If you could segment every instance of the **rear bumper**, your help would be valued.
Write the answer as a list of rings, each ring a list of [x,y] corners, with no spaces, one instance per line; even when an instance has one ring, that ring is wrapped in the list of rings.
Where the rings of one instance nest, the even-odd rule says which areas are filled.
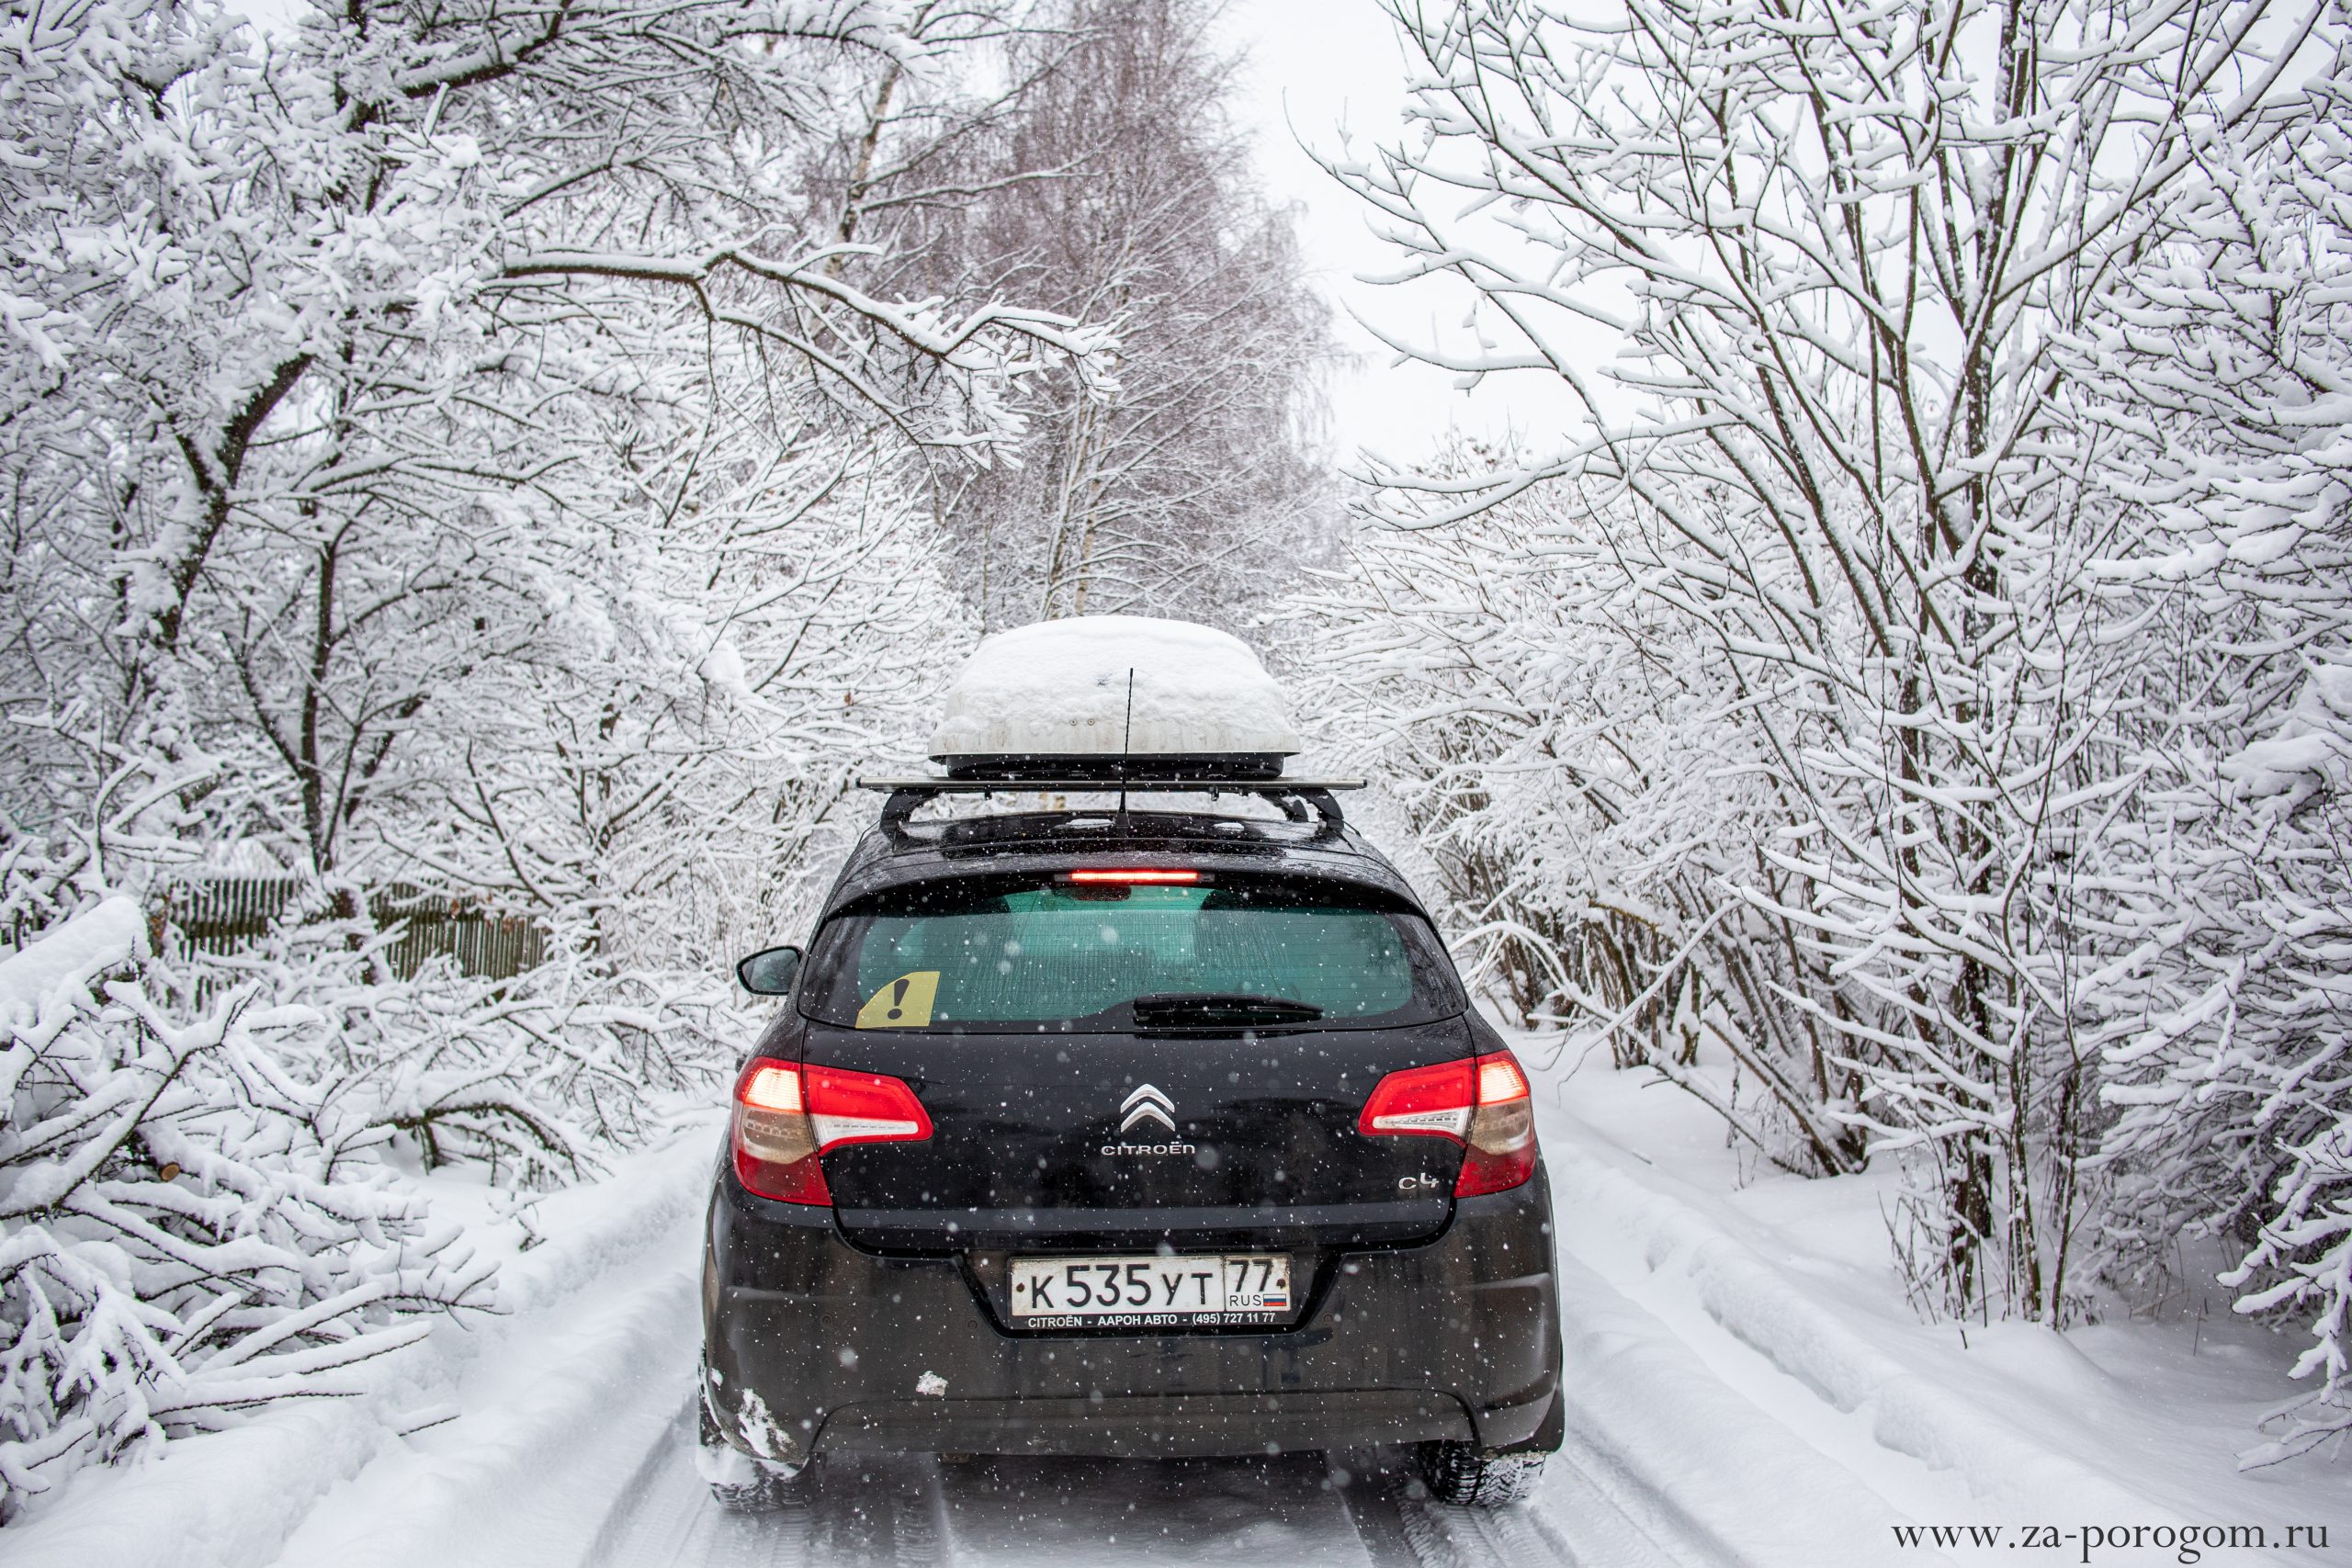
[[[869,1401],[831,1412],[820,1433],[819,1449],[834,1451],[871,1450],[1136,1457],[1216,1456],[1363,1446],[1432,1438],[1472,1439],[1475,1429],[1460,1402],[1448,1396],[1382,1391],[1106,1397],[1099,1400],[1065,1398],[950,1398]]]
[[[1446,1231],[1425,1245],[1319,1256],[1303,1318],[1285,1330],[1150,1334],[1008,1333],[986,1295],[987,1269],[967,1258],[874,1256],[843,1241],[829,1211],[765,1201],[722,1175],[711,1203],[703,1290],[710,1401],[729,1438],[767,1458],[797,1462],[815,1451],[871,1450],[1137,1456],[1255,1454],[1447,1438],[1500,1450],[1534,1442],[1561,1392],[1558,1320],[1546,1182],[1541,1173],[1514,1191],[1461,1201]]]

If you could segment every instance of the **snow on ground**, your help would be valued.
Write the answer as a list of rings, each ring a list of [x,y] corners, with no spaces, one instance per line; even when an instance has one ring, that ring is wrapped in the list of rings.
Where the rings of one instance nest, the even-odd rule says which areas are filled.
[[[99,1568],[496,1563],[502,1568],[656,1568],[662,1564],[1053,1563],[1610,1564],[1611,1568],[2081,1562],[2080,1538],[2053,1551],[1898,1546],[1899,1525],[2098,1526],[2336,1524],[2352,1517],[2352,1483],[2325,1461],[2242,1474],[2233,1465],[2289,1356],[2269,1336],[2232,1322],[2110,1323],[2072,1331],[1921,1324],[1890,1269],[1882,1209],[1897,1192],[1890,1171],[1825,1183],[1755,1172],[1687,1097],[1526,1040],[1558,1211],[1571,1412],[1567,1446],[1531,1507],[1484,1517],[1415,1500],[1381,1454],[1171,1462],[884,1457],[837,1467],[808,1506],[749,1519],[718,1511],[695,1477],[689,1450],[699,1217],[719,1122],[702,1113],[598,1183],[541,1201],[526,1227],[492,1214],[478,1189],[444,1194],[508,1248],[504,1318],[444,1329],[385,1365],[377,1394],[364,1402],[274,1409],[240,1430],[178,1444],[143,1470],[85,1473],[0,1540],[0,1560]],[[2329,1561],[2328,1555],[2218,1550],[2198,1560],[2223,1565]],[[2096,1550],[2092,1563],[2180,1562],[2178,1553]]]
[[[2324,1461],[2241,1472],[2236,1455],[2259,1440],[2254,1423],[2283,1396],[2292,1345],[2230,1316],[2216,1288],[2203,1321],[2107,1322],[2060,1333],[2025,1324],[1926,1325],[1904,1300],[1884,1219],[1900,1198],[1899,1174],[1886,1162],[1863,1176],[1817,1182],[1753,1167],[1698,1103],[1645,1074],[1609,1072],[1601,1053],[1577,1072],[1578,1048],[1527,1040],[1520,1051],[1547,1087],[1540,1120],[1559,1210],[1562,1251],[1653,1316],[1718,1384],[1911,1522],[2009,1526],[2004,1544],[1959,1562],[2082,1561],[2079,1540],[2047,1556],[2017,1547],[2018,1526],[2263,1525],[2276,1541],[2288,1525],[2329,1525],[2339,1553],[2352,1516],[2352,1474]],[[2206,1562],[2335,1562],[2324,1552],[2206,1551]],[[1912,1562],[1885,1529],[1857,1529],[1865,1561]],[[2181,1562],[2177,1550],[2092,1551],[2093,1562]]]
[[[695,1354],[694,1331],[695,1236],[723,1118],[707,1111],[690,1117],[665,1144],[616,1162],[605,1179],[541,1199],[526,1224],[496,1219],[479,1187],[447,1184],[435,1193],[435,1215],[475,1219],[481,1245],[503,1248],[500,1317],[442,1325],[424,1342],[383,1359],[372,1395],[365,1400],[278,1404],[239,1428],[170,1444],[159,1461],[127,1471],[84,1470],[0,1537],[0,1561],[30,1568],[256,1568],[270,1563],[563,1562],[535,1546],[511,1558],[485,1554],[507,1522],[524,1526],[501,1488],[526,1480],[533,1497],[550,1499],[574,1478],[582,1484],[567,1511],[586,1513],[582,1552],[602,1517],[593,1474],[573,1474],[594,1448],[648,1443],[671,1415]],[[532,1521],[562,1543],[563,1518]],[[407,1541],[432,1549],[398,1560],[390,1550]],[[659,1405],[631,1427],[634,1397]],[[624,1480],[634,1457],[611,1457]],[[522,1251],[534,1230],[548,1240]]]

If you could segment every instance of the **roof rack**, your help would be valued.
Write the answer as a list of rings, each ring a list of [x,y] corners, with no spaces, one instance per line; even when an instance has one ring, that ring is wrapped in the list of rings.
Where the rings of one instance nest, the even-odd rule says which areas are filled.
[[[857,787],[888,795],[880,817],[884,827],[902,827],[923,802],[936,795],[955,794],[1118,792],[1191,793],[1254,795],[1282,802],[1285,814],[1303,820],[1306,811],[1292,809],[1292,801],[1313,810],[1328,830],[1335,831],[1344,820],[1334,794],[1366,787],[1364,779],[1314,780],[1219,775],[1189,777],[1147,776],[1124,777],[1102,773],[1057,777],[1019,776],[1015,774],[989,777],[857,778]]]

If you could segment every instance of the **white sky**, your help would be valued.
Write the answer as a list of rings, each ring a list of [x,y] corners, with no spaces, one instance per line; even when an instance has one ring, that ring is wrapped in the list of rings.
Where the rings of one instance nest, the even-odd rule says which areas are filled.
[[[1394,355],[1350,319],[1350,310],[1408,341],[1429,341],[1459,323],[1465,298],[1430,282],[1391,288],[1355,281],[1357,275],[1389,272],[1394,254],[1371,234],[1363,205],[1329,178],[1298,143],[1337,152],[1344,127],[1361,152],[1396,136],[1404,100],[1404,60],[1389,19],[1369,0],[1229,0],[1225,42],[1248,49],[1250,64],[1236,93],[1235,110],[1257,133],[1259,164],[1270,197],[1298,205],[1303,244],[1318,282],[1335,303],[1341,342],[1363,355],[1354,369],[1336,376],[1332,389],[1332,441],[1342,460],[1367,447],[1395,459],[1419,457],[1449,424],[1485,435],[1517,429],[1540,451],[1560,443],[1574,429],[1575,405],[1566,391],[1531,374],[1489,378],[1470,393],[1456,389],[1451,375],[1419,364],[1391,367]]]

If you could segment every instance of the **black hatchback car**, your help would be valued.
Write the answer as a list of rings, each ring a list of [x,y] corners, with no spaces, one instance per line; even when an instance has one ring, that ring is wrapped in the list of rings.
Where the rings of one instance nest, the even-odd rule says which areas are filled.
[[[862,1450],[1195,1457],[1409,1444],[1433,1496],[1489,1506],[1525,1496],[1563,1435],[1561,1359],[1550,1205],[1521,1066],[1470,1006],[1453,965],[1402,876],[1340,819],[1328,792],[1255,784],[1290,814],[1281,820],[1150,812],[1042,813],[916,824],[903,793],[855,850],[828,900],[807,957],[777,948],[743,962],[746,985],[789,998],[742,1067],[707,1218],[701,1472],[730,1505],[772,1501],[826,1454]]]

